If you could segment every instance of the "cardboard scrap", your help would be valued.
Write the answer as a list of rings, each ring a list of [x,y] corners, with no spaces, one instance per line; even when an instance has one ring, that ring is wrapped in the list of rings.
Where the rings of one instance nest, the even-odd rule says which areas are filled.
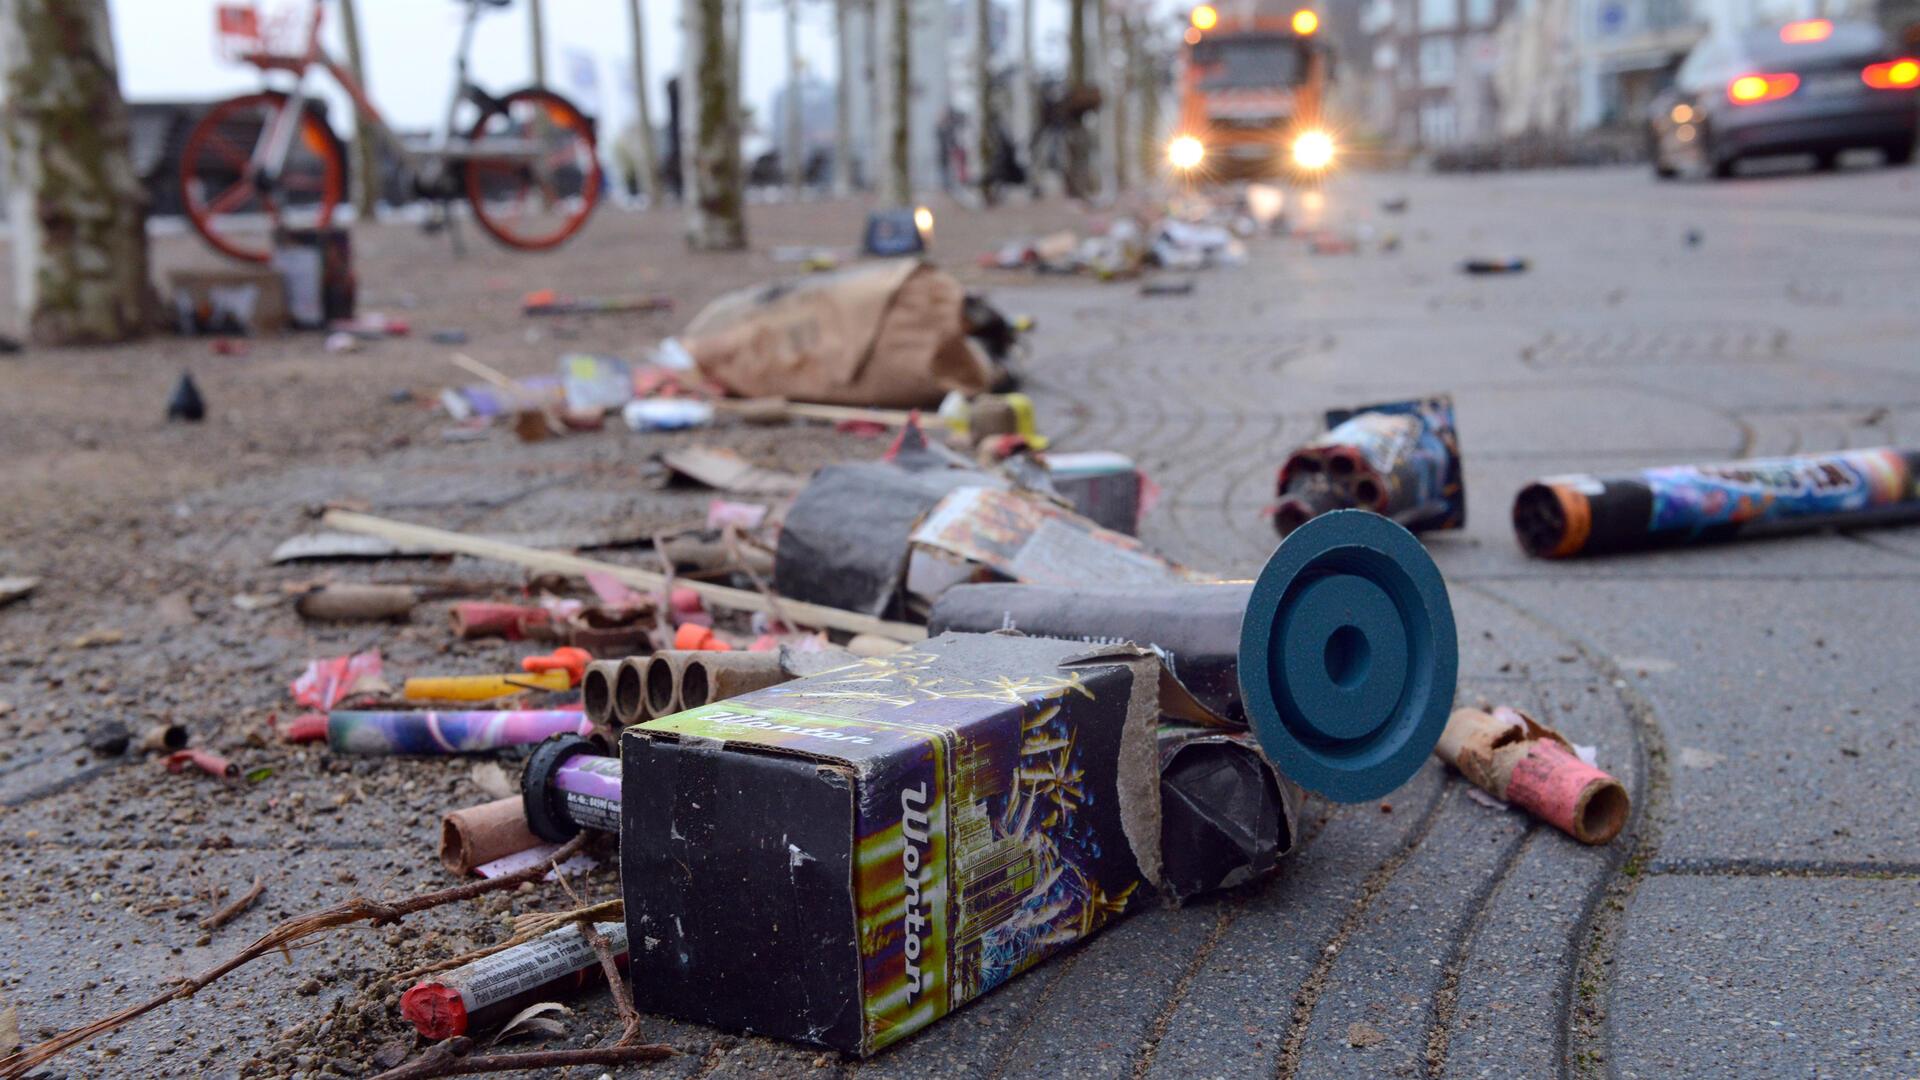
[[[796,401],[903,408],[934,407],[949,390],[971,395],[991,389],[993,365],[968,341],[962,312],[966,292],[957,279],[913,257],[864,264],[841,271],[746,289],[718,298],[695,318],[680,338],[703,374],[739,397],[783,397]]]
[[[983,567],[1004,578],[1022,583],[1046,585],[1160,585],[1205,579],[1151,551],[1137,539],[1096,525],[1053,503],[1023,493],[984,487],[967,487],[956,491],[941,500],[910,537],[916,552],[927,552]]]
[[[36,577],[16,576],[18,577],[0,577],[0,607],[24,598],[37,590],[41,580]]]
[[[774,496],[795,494],[806,482],[805,478],[795,474],[754,465],[733,450],[721,448],[694,446],[667,451],[660,456],[662,463],[675,474],[712,488],[732,494]]]

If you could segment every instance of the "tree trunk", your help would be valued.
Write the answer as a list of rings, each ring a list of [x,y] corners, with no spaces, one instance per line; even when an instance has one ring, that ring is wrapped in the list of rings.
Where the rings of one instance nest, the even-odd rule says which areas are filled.
[[[892,205],[907,205],[912,199],[910,144],[911,98],[912,0],[891,0],[892,24],[890,28],[892,59],[889,93],[889,128],[887,142],[887,163],[883,196]]]
[[[146,194],[131,164],[127,115],[117,82],[117,67],[106,0],[0,0],[0,133],[4,133],[9,213],[17,305],[28,340],[47,345],[115,342],[144,332],[155,309],[148,280],[149,257],[145,226]]]
[[[1138,137],[1138,164],[1141,183],[1150,184],[1161,168],[1160,141],[1160,67],[1149,20],[1143,18],[1133,24],[1130,36],[1131,61],[1139,104]]]
[[[1087,26],[1086,7],[1097,0],[1069,0],[1067,87],[1067,100],[1077,100],[1088,88]],[[1083,121],[1073,121],[1065,132],[1066,166],[1065,187],[1071,197],[1086,197],[1091,186],[1088,138]]]
[[[1127,187],[1120,133],[1124,132],[1125,74],[1112,60],[1114,15],[1107,0],[1090,0],[1095,6],[1096,34],[1096,68],[1102,102],[1099,114],[1098,159],[1100,163],[1100,188],[1107,198],[1117,197]]]
[[[532,81],[535,86],[545,87],[547,83],[545,62],[543,0],[526,0],[529,20],[529,41],[532,71]]]
[[[1011,131],[1016,152],[1027,167],[1029,189],[1036,198],[1041,194],[1040,170],[1034,153],[1035,113],[1036,108],[1034,78],[1034,0],[1019,0],[1019,69],[1012,87],[1012,118]]]
[[[637,115],[636,130],[638,145],[636,159],[642,189],[650,206],[659,206],[661,194],[653,126],[649,101],[644,24],[639,0],[627,0],[633,55],[633,76]]]
[[[832,168],[832,192],[837,197],[846,197],[851,193],[853,173],[852,152],[853,90],[855,84],[852,59],[854,52],[852,36],[852,0],[834,0],[835,39],[836,43],[835,134]]]
[[[353,145],[355,178],[354,203],[358,218],[363,221],[372,221],[376,212],[380,186],[373,134],[364,120],[356,116]],[[361,39],[354,0],[340,0],[342,33],[345,40],[349,70],[362,89],[370,93],[363,60]]]
[[[804,184],[806,167],[806,152],[803,144],[801,98],[801,84],[803,71],[798,42],[799,18],[799,0],[784,0],[787,89],[782,125],[781,160],[784,167],[789,197],[797,200]]]
[[[974,75],[976,82],[977,174],[983,204],[992,207],[997,201],[997,184],[995,174],[997,142],[994,136],[994,112],[992,106],[991,50],[990,29],[992,0],[973,0],[974,16]]]
[[[726,0],[685,0],[683,29],[686,52],[682,67],[683,184],[687,195],[687,243],[692,250],[738,250],[746,247],[741,166],[740,125],[737,85],[730,77],[735,69],[735,56],[729,40],[729,21]]]

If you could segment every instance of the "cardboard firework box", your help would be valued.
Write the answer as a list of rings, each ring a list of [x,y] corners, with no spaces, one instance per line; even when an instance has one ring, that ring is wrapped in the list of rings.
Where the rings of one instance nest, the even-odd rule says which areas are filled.
[[[642,1009],[867,1055],[888,1046],[1091,934],[1139,902],[1161,871],[1156,728],[1164,669],[1150,653],[1128,646],[1089,652],[1087,644],[1003,635],[945,635],[920,646],[629,728],[624,735],[621,858],[636,999]]]

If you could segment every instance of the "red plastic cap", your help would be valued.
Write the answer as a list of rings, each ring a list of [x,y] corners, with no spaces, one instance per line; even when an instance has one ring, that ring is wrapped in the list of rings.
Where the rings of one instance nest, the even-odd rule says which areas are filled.
[[[467,1010],[459,991],[440,984],[420,983],[406,991],[401,998],[401,1011],[404,1017],[415,1026],[419,1034],[431,1039],[446,1039],[464,1034],[468,1026]]]

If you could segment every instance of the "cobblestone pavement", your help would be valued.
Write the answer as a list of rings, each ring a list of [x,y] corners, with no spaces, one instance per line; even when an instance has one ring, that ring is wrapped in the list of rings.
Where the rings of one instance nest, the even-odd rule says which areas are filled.
[[[648,1033],[684,1052],[651,1072],[668,1077],[733,1075],[1261,1077],[1920,1076],[1920,836],[1912,816],[1920,722],[1908,684],[1920,527],[1828,534],[1558,565],[1526,560],[1505,520],[1511,495],[1532,476],[1913,440],[1920,436],[1920,312],[1912,302],[1920,212],[1911,168],[1666,186],[1635,170],[1460,178],[1358,177],[1331,186],[1321,216],[1400,237],[1399,252],[1313,257],[1297,241],[1261,241],[1246,269],[1200,274],[1192,297],[1142,299],[1130,286],[1003,279],[995,299],[1040,318],[1030,389],[1061,447],[1130,452],[1165,490],[1144,537],[1186,564],[1251,574],[1275,543],[1263,511],[1280,461],[1330,407],[1447,390],[1455,395],[1467,468],[1469,528],[1428,543],[1450,584],[1461,640],[1461,699],[1525,706],[1586,744],[1631,788],[1638,814],[1618,843],[1598,851],[1468,798],[1464,784],[1433,762],[1383,803],[1308,806],[1309,841],[1276,879],[1179,910],[1145,910],[869,1062],[650,1018]],[[31,808],[0,823],[13,864],[0,870],[7,990],[42,1024],[78,1022],[221,954],[131,904],[125,874],[173,890],[183,873],[242,880],[266,859],[287,879],[234,932],[372,884],[409,892],[443,883],[424,862],[437,812],[477,793],[436,762],[332,767],[298,754],[281,761],[275,801],[194,802],[61,757],[48,734],[0,770],[0,806]],[[259,567],[301,503],[356,496],[399,516],[504,532],[571,516],[675,519],[703,498],[635,494],[634,436],[513,446],[511,467],[442,445],[370,451],[366,460],[267,469],[181,505],[225,528],[150,532],[143,550],[263,589]],[[238,1074],[220,1042],[263,1055],[274,1031],[339,1009],[350,976],[386,964],[365,934],[298,953],[293,969],[220,986],[66,1064],[72,1075]],[[437,632],[326,632],[202,611],[220,630],[220,709],[265,712],[300,657],[379,642],[399,666],[447,654]],[[163,637],[119,674],[128,682],[201,667],[205,654]],[[1469,279],[1454,264],[1477,253],[1530,257],[1526,275]],[[302,792],[364,791],[377,771],[387,795],[336,799],[320,818],[296,815]],[[780,448],[795,469],[848,451],[823,432]],[[115,950],[136,976],[80,968],[68,949]],[[127,845],[121,832],[136,818],[172,843]],[[19,672],[0,679],[16,700],[44,688]],[[112,683],[97,668],[65,676],[74,689]],[[589,1005],[584,1023],[609,1031],[609,1010]],[[1384,215],[1378,200],[1403,193],[1411,209]],[[283,840],[281,819],[309,832]]]

